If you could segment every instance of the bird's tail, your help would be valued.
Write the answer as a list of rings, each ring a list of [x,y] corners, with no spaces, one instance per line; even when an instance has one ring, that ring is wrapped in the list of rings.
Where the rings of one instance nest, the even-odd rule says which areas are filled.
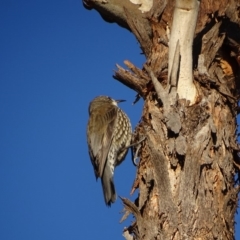
[[[103,191],[105,201],[106,205],[111,206],[111,203],[114,203],[116,199],[116,194],[113,179],[113,175],[109,167],[106,165],[101,179]]]

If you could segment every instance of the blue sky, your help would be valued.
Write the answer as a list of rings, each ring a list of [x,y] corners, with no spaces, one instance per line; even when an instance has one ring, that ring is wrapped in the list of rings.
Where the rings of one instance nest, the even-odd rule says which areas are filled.
[[[123,61],[127,59],[140,67],[144,61],[144,57],[134,36],[126,30],[119,27],[115,24],[110,24],[103,21],[97,12],[84,10],[81,0],[55,0],[51,1],[41,0],[30,1],[0,0],[0,54],[1,58],[0,73],[0,181],[0,240],[48,240],[111,239],[120,240],[123,228],[128,225],[132,218],[120,225],[122,205],[119,200],[110,208],[105,207],[100,181],[96,182],[88,154],[86,140],[86,127],[88,116],[88,104],[96,95],[109,95],[116,99],[127,99],[121,106],[130,117],[133,127],[137,124],[141,115],[142,101],[133,106],[135,93],[112,78],[116,63],[123,65]],[[124,163],[115,171],[115,185],[120,196],[128,197],[135,175],[135,169],[128,155]]]

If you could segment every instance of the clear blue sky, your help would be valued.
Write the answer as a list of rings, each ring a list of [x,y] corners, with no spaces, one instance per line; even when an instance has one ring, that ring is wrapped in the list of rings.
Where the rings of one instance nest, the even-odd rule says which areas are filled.
[[[120,224],[122,206],[119,200],[110,208],[105,207],[100,181],[96,182],[88,154],[86,140],[86,127],[88,116],[88,105],[92,98],[98,95],[108,95],[118,99],[127,99],[121,106],[130,117],[134,127],[139,120],[141,115],[142,101],[132,106],[136,94],[112,78],[116,63],[123,65],[123,60],[128,59],[140,67],[144,60],[143,56],[136,40],[132,34],[114,24],[110,24],[103,21],[97,12],[84,10],[81,0],[47,0],[0,0],[0,60],[0,162],[0,240],[50,240],[109,239],[122,240],[122,230],[132,219]],[[127,160],[115,171],[115,183],[119,195],[128,197],[135,175],[135,169],[128,154]]]

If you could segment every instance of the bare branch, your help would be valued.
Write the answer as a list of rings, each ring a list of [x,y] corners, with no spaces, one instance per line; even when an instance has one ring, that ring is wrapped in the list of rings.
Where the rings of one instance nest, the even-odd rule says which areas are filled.
[[[118,65],[116,65],[118,69],[113,77],[115,79],[119,81],[125,85],[132,89],[138,93],[143,97],[145,95],[146,81],[143,79],[139,78],[133,74],[131,72],[124,69]]]
[[[85,8],[89,10],[93,9],[97,10],[105,21],[112,23],[114,22],[127,29],[133,32],[136,37],[140,43],[142,49],[146,55],[149,55],[151,50],[152,42],[151,43],[152,30],[149,22],[142,12],[143,8],[142,10],[141,5],[139,9],[139,4],[135,4],[133,0],[132,1],[128,0],[120,0],[118,1],[114,0],[83,0],[83,4]],[[146,4],[144,4],[144,11],[147,9]],[[146,3],[150,3],[147,0]]]

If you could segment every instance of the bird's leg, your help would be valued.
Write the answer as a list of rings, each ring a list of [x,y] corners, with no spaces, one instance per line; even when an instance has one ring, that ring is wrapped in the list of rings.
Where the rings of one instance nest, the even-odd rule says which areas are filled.
[[[139,165],[134,161],[139,157],[137,156],[139,151],[141,147],[140,143],[144,141],[146,138],[145,136],[143,137],[137,142],[131,144],[123,148],[121,151],[124,151],[126,149],[131,148],[132,161],[135,166]],[[136,146],[137,146],[136,149],[136,151],[134,155],[133,153],[133,148],[131,147]]]
[[[139,164],[135,162],[137,161],[136,160],[138,159],[138,153],[141,147],[141,145],[139,143],[141,143],[141,141],[142,141],[146,138],[142,139],[140,142],[139,140],[138,144],[136,148],[135,154],[133,154],[133,149],[131,146],[132,160],[133,164],[136,166]]]
[[[135,146],[139,144],[147,138],[145,136],[138,141],[139,142],[133,143],[123,148],[124,151],[125,149],[128,148]]]

